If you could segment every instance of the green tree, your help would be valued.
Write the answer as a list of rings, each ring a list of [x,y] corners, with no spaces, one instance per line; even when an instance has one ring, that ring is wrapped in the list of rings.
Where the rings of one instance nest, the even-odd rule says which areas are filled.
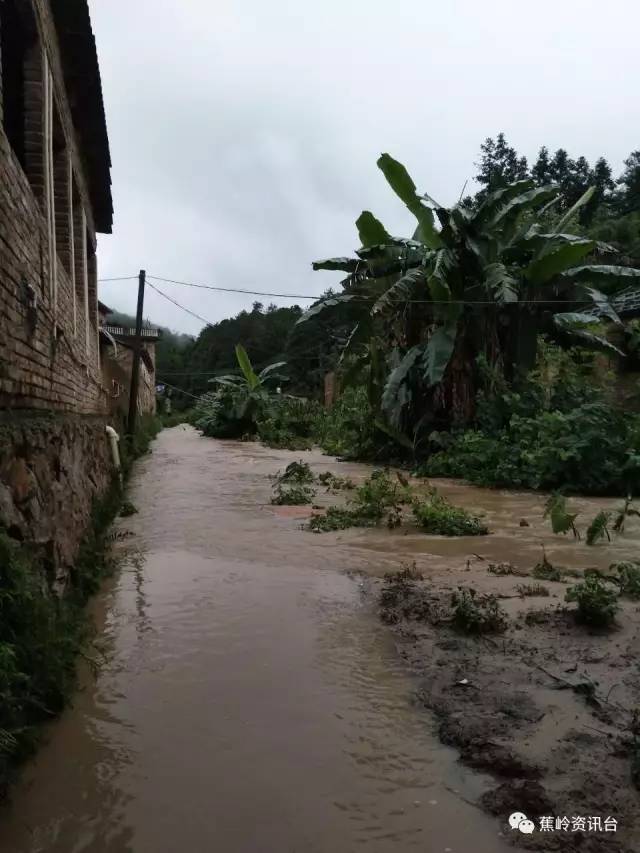
[[[391,238],[382,224],[366,210],[357,221],[362,246],[355,259],[339,258],[314,263],[315,269],[341,269],[350,274],[343,284],[345,292],[313,306],[298,322],[307,322],[349,304],[358,311],[358,320],[342,354],[366,368],[372,405],[379,410],[389,428],[414,435],[417,425],[438,418],[468,423],[473,415],[477,386],[477,364],[480,356],[509,379],[517,371],[533,367],[539,333],[617,352],[600,331],[597,316],[583,308],[588,304],[612,322],[620,322],[600,287],[609,290],[638,280],[640,270],[584,263],[597,247],[595,241],[564,233],[563,228],[593,196],[590,189],[545,232],[531,217],[558,197],[558,186],[537,187],[532,179],[519,181],[489,193],[473,212],[460,205],[447,210],[419,193],[403,165],[384,153],[377,163],[393,190],[415,217],[418,225],[412,239]]]

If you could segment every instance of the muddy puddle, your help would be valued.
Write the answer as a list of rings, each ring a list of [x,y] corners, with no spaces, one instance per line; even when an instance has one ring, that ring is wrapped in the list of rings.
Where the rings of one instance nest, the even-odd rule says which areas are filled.
[[[87,675],[73,708],[49,729],[47,744],[25,770],[8,807],[0,815],[1,853],[192,853],[338,853],[418,850],[428,853],[499,853],[511,848],[501,833],[503,821],[486,815],[474,804],[495,782],[461,765],[454,750],[439,743],[436,717],[414,700],[417,683],[398,655],[389,630],[379,622],[363,571],[378,576],[417,555],[437,573],[466,570],[469,559],[513,559],[514,540],[521,560],[537,559],[543,534],[540,497],[486,492],[446,482],[440,488],[453,499],[489,514],[494,535],[475,542],[424,537],[415,532],[353,531],[319,535],[300,531],[301,514],[271,507],[269,475],[302,456],[318,471],[329,469],[364,477],[367,467],[342,465],[315,453],[298,454],[200,438],[193,429],[180,427],[160,433],[151,455],[139,462],[129,492],[139,514],[117,522],[117,529],[132,533],[120,542],[128,555],[119,574],[93,603],[106,664],[96,680]],[[564,565],[589,558],[589,565],[607,564],[612,553],[555,543]],[[620,549],[634,549],[631,536]]]

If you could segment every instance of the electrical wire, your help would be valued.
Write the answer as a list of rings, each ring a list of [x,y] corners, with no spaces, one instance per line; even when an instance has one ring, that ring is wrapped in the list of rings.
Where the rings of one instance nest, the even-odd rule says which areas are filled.
[[[139,277],[137,276],[130,276],[110,278],[104,278],[98,279],[98,283],[116,282],[134,280],[138,280]]]
[[[238,293],[247,295],[264,296],[278,298],[305,299],[315,300],[320,297],[316,296],[299,294],[279,293],[256,291],[246,289],[234,288],[200,284],[190,282],[174,280],[148,274],[146,279],[151,279],[165,283],[174,284],[196,288],[221,292]]]

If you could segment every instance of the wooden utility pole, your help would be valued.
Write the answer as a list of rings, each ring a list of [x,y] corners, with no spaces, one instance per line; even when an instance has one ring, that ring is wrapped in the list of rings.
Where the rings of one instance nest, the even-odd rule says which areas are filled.
[[[143,310],[144,306],[144,295],[146,276],[145,270],[141,270],[139,274],[139,281],[137,305],[135,339],[132,367],[129,401],[128,423],[127,426],[128,435],[132,438],[135,434],[137,412],[140,366],[142,343]]]

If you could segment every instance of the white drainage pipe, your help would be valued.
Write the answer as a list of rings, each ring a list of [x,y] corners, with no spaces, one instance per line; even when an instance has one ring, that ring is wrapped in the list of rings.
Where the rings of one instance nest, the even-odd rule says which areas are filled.
[[[115,468],[117,472],[120,483],[122,486],[122,477],[120,456],[119,449],[119,443],[120,437],[114,428],[108,425],[105,428],[110,444],[113,462]]]

